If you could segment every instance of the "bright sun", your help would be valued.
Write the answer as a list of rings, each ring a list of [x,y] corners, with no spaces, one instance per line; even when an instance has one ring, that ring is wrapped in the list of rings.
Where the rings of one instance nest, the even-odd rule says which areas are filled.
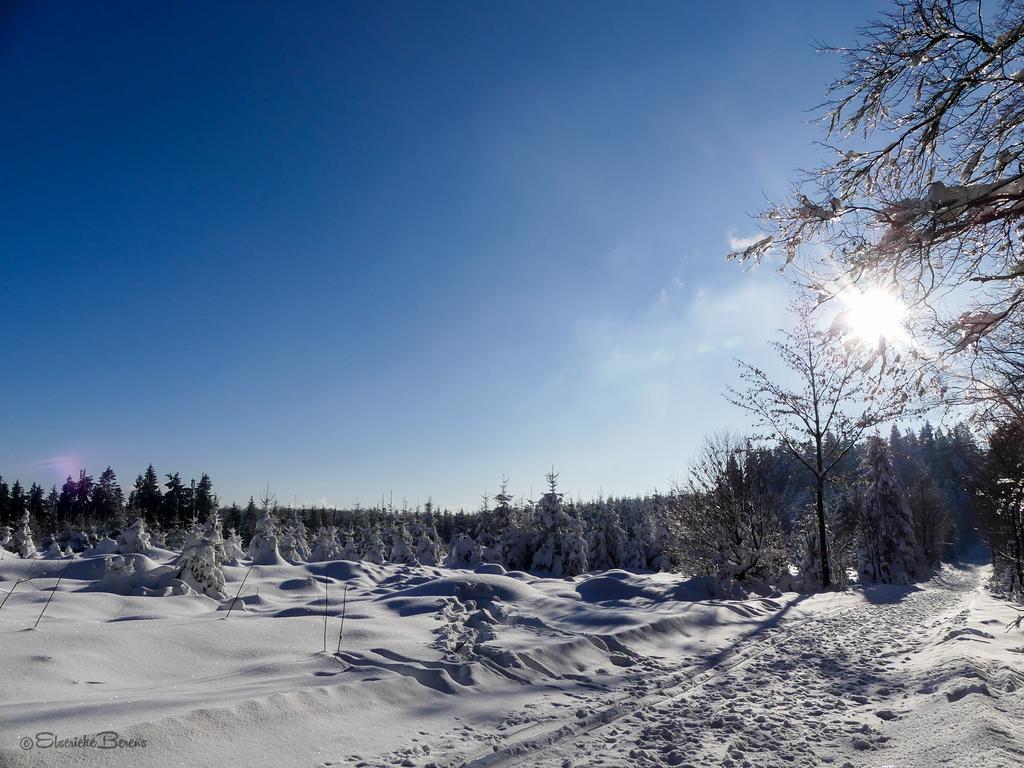
[[[867,342],[876,343],[880,337],[890,341],[902,340],[907,336],[904,324],[907,309],[897,294],[878,288],[873,288],[865,291],[848,290],[841,293],[840,297],[846,306],[844,323],[850,334]]]

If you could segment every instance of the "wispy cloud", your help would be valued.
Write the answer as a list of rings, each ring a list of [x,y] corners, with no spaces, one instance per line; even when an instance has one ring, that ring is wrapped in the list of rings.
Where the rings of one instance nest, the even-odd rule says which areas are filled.
[[[608,376],[646,372],[653,374],[656,370],[692,364],[696,358],[714,358],[703,364],[722,365],[723,378],[731,372],[732,358],[740,348],[756,348],[772,337],[777,329],[785,324],[785,309],[790,297],[783,282],[771,275],[749,276],[733,284],[691,291],[673,286],[662,289],[644,315],[631,321],[603,321],[586,331],[585,340],[597,369]]]
[[[786,282],[773,273],[736,270],[729,272],[727,283],[676,283],[670,280],[652,295],[647,305],[628,317],[618,307],[580,327],[581,354],[570,378],[572,398],[559,404],[562,409],[572,411],[577,428],[585,433],[585,442],[576,445],[574,454],[587,468],[603,468],[604,475],[594,470],[596,478],[623,470],[664,483],[681,471],[703,433],[724,429],[748,428],[749,416],[729,404],[723,395],[729,386],[737,384],[736,356],[772,370],[775,366],[767,342],[787,323],[786,308],[791,297]]]
[[[31,463],[31,467],[36,470],[46,473],[62,477],[75,476],[81,467],[81,462],[78,456],[69,454],[65,454],[41,459]]]

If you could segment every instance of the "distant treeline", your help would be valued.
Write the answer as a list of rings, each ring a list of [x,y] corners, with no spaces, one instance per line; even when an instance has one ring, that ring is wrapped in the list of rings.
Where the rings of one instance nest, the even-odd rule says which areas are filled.
[[[797,567],[812,568],[814,482],[784,448],[760,446],[740,435],[711,439],[691,468],[688,479],[666,493],[624,498],[564,499],[557,491],[555,474],[539,502],[511,498],[506,483],[474,511],[436,509],[432,503],[397,507],[390,503],[344,508],[279,506],[268,490],[245,505],[219,506],[209,474],[185,483],[179,472],[165,474],[162,480],[151,464],[137,478],[126,496],[109,466],[96,480],[84,470],[47,492],[34,483],[26,491],[17,479],[11,486],[0,478],[0,528],[20,527],[22,541],[26,536],[78,550],[106,534],[114,538],[140,518],[157,546],[175,549],[198,527],[214,519],[243,546],[252,540],[262,523],[293,531],[293,538],[330,541],[337,537],[348,557],[363,557],[369,552],[410,560],[418,530],[425,541],[436,541],[438,562],[469,564],[485,560],[524,569],[536,563],[541,541],[551,541],[554,553],[541,552],[543,563],[562,556],[569,560],[556,566],[560,573],[613,567],[675,569],[737,580],[781,581]],[[1012,549],[1013,529],[995,498],[1013,461],[1004,455],[1022,444],[1017,435],[998,433],[989,447],[981,447],[967,426],[957,425],[945,430],[926,424],[916,432],[893,427],[880,460],[893,475],[921,557],[931,565],[976,543],[979,530],[999,554]],[[838,583],[848,568],[855,568],[867,534],[865,511],[882,470],[866,461],[869,440],[861,450],[848,453],[828,487],[828,525]],[[0,530],[0,542],[11,541],[10,531]],[[1014,584],[1024,583],[1013,565]]]

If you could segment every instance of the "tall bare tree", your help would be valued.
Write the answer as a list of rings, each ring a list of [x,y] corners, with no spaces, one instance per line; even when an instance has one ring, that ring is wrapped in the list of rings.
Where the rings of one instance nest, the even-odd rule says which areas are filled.
[[[821,111],[825,134],[823,145],[834,159],[797,181],[792,199],[772,206],[762,214],[767,236],[731,257],[751,263],[776,250],[805,283],[826,294],[878,286],[898,291],[915,312],[918,343],[912,350],[949,389],[947,399],[956,395],[987,410],[1024,416],[1021,349],[1024,344],[1024,252],[1021,239],[1024,208],[1024,3],[1020,0],[897,0],[894,9],[863,29],[854,45],[826,49],[844,57],[845,74],[829,86]]]
[[[910,370],[898,365],[890,365],[880,374],[868,365],[873,350],[852,340],[844,342],[817,324],[812,300],[805,298],[792,304],[794,323],[792,329],[783,331],[781,340],[771,343],[779,360],[796,381],[792,387],[777,381],[761,368],[738,360],[743,389],[729,388],[727,398],[734,404],[754,414],[761,428],[767,431],[761,437],[776,439],[814,477],[822,588],[829,588],[831,580],[825,501],[826,486],[832,472],[868,430],[894,419],[910,408]]]

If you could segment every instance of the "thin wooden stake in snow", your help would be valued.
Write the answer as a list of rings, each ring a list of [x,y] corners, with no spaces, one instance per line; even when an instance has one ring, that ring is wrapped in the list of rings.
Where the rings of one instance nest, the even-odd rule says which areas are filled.
[[[20,579],[15,581],[13,585],[4,598],[3,601],[0,601],[0,609],[1,611],[7,600],[17,587],[25,579]]]
[[[235,596],[232,600],[231,604],[227,613],[225,617],[225,621],[229,617],[232,610],[241,593],[243,587],[253,567],[252,564],[247,571],[237,591]]]
[[[348,584],[346,580],[343,595],[343,603],[340,628],[339,632],[337,649],[337,653],[340,654],[343,634],[344,623],[347,605],[347,596]]]
[[[28,575],[25,578],[17,579],[0,604],[0,609],[2,609],[6,602],[17,586],[24,582],[31,581],[33,577],[32,575],[36,567],[36,563],[33,563]]]
[[[33,627],[33,629],[37,628],[40,621],[53,598],[54,594],[57,590],[66,571],[72,562],[69,560],[62,571],[56,583],[52,589],[48,598]]]
[[[27,579],[20,579],[16,580],[11,588],[0,604],[0,608],[1,610],[7,601],[7,600],[13,593],[17,586],[26,581],[30,580],[26,578]]]
[[[325,580],[324,584],[325,588],[323,618],[324,627],[323,636],[323,651],[326,655],[327,649],[328,621],[328,600],[329,578],[325,574]]]

